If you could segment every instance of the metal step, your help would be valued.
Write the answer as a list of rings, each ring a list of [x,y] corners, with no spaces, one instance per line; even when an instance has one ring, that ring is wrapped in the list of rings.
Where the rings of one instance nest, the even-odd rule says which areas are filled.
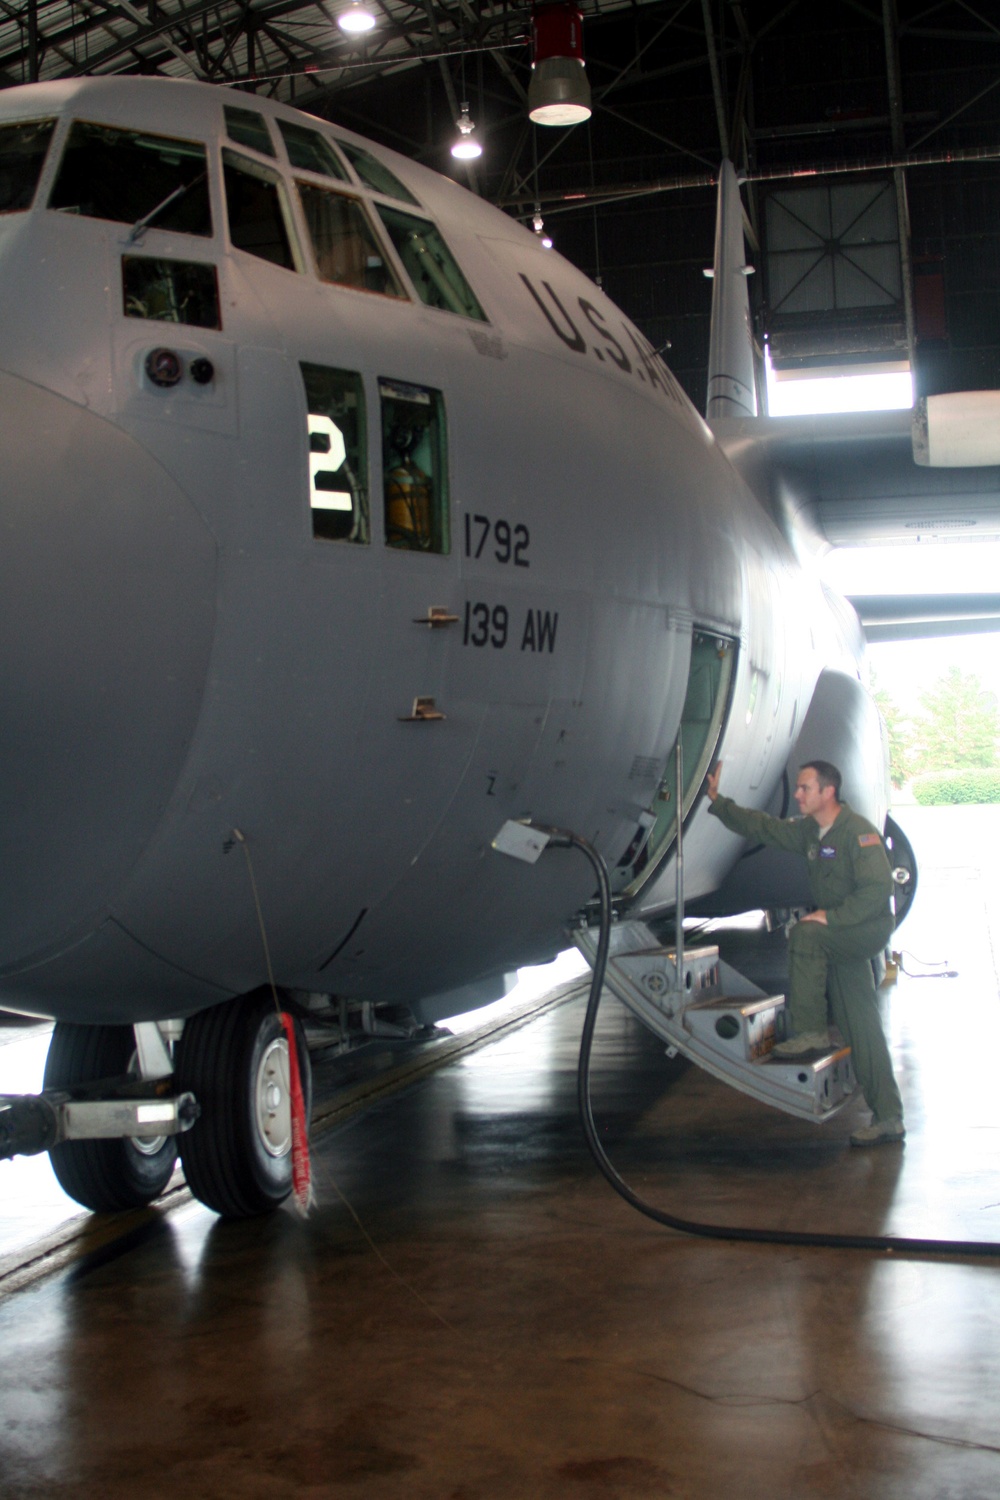
[[[848,1047],[833,1048],[812,1058],[786,1060],[773,1058],[771,1051],[783,1032],[784,996],[769,996],[720,959],[716,946],[683,950],[681,976],[678,980],[676,952],[659,945],[650,929],[640,921],[617,923],[612,929],[605,985],[661,1040],[724,1083],[796,1117],[817,1121],[829,1119],[851,1099],[855,1084]],[[575,944],[592,966],[596,956],[598,930],[583,927],[574,934]]]

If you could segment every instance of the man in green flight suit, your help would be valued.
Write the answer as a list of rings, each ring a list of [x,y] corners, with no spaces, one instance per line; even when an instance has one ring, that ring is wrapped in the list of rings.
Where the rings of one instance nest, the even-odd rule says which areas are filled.
[[[801,817],[787,820],[742,807],[718,792],[721,761],[705,780],[712,813],[735,834],[806,856],[811,892],[817,908],[803,916],[790,932],[788,1015],[793,1034],[773,1049],[772,1057],[792,1059],[830,1047],[827,1018],[828,999],[833,1019],[851,1048],[853,1069],[872,1113],[871,1123],[851,1134],[852,1145],[867,1146],[904,1140],[902,1104],[878,1012],[871,959],[885,948],[893,929],[891,869],[878,829],[840,801],[841,776],[835,765],[817,760],[800,767],[795,794]]]

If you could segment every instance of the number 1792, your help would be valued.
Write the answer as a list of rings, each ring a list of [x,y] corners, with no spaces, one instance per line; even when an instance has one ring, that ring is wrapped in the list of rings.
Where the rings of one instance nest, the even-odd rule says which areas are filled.
[[[497,562],[522,567],[529,567],[528,550],[531,537],[527,527],[519,523],[513,526],[504,519],[493,520],[483,515],[466,513],[464,517],[466,558],[480,559],[489,545],[489,553]]]

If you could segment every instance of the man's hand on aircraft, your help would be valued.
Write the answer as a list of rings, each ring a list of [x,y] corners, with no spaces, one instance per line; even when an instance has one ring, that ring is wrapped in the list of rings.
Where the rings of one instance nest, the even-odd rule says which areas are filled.
[[[706,777],[705,785],[708,796],[714,802],[719,794],[719,781],[723,762],[719,761],[716,765],[713,770],[709,771]]]
[[[817,910],[806,914],[800,920],[804,922],[818,922],[822,925],[828,925],[826,910]]]

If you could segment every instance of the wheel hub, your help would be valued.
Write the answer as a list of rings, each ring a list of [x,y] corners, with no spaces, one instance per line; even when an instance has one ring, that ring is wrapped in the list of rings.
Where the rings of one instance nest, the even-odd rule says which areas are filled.
[[[130,1138],[129,1146],[141,1155],[152,1158],[160,1152],[168,1140],[167,1136],[161,1135]],[[141,1077],[138,1051],[133,1048],[126,1070],[130,1077]]]
[[[255,1121],[261,1143],[269,1155],[275,1158],[285,1156],[291,1148],[291,1113],[288,1048],[286,1038],[280,1037],[272,1040],[265,1049],[259,1063],[254,1093],[255,1105]]]

